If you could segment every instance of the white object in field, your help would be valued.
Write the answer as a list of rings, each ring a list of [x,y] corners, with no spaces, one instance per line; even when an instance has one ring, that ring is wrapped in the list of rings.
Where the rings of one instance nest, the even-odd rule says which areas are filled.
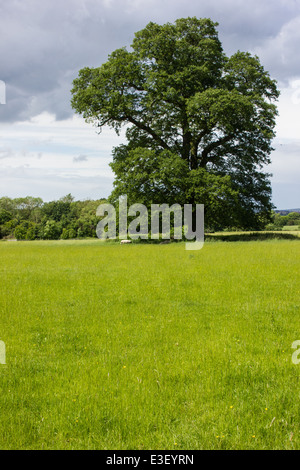
[[[121,242],[119,243],[123,244],[132,243],[132,241],[130,240],[121,240]]]

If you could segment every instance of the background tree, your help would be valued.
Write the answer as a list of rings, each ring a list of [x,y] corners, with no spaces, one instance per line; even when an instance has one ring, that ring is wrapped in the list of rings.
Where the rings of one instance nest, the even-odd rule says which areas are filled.
[[[114,149],[112,167],[116,175],[115,188],[111,200],[124,193],[135,202],[143,200],[146,194],[151,194],[157,200],[159,193],[160,202],[166,202],[166,198],[178,203],[178,197],[184,195],[185,203],[202,203],[203,191],[190,191],[191,175],[194,183],[196,172],[199,183],[209,182],[205,172],[218,177],[229,176],[232,190],[236,192],[235,215],[236,223],[245,228],[259,228],[261,220],[270,217],[272,208],[269,175],[263,172],[263,167],[270,163],[271,141],[274,135],[276,108],[273,102],[279,95],[275,82],[264,69],[257,56],[239,51],[228,58],[224,53],[216,30],[217,24],[208,19],[194,18],[180,18],[173,24],[159,25],[151,22],[142,30],[136,33],[129,53],[125,48],[118,49],[109,56],[108,61],[98,68],[83,68],[73,83],[71,104],[75,111],[99,128],[108,125],[118,133],[123,125],[129,126],[126,133],[128,144]],[[210,199],[223,211],[224,195],[212,195]],[[171,180],[179,177],[181,183],[180,188]],[[149,166],[150,160],[147,151],[151,151],[151,172]],[[139,185],[140,180],[148,178],[144,185]],[[160,163],[166,158],[167,165]],[[180,166],[178,156],[184,164]]]
[[[16,238],[22,240],[70,238],[83,237],[96,237],[96,227],[99,219],[96,215],[96,210],[99,204],[106,202],[104,199],[94,200],[75,201],[72,195],[68,194],[57,201],[44,202],[39,198],[31,198],[31,197],[11,199],[6,197],[0,199],[0,238]]]

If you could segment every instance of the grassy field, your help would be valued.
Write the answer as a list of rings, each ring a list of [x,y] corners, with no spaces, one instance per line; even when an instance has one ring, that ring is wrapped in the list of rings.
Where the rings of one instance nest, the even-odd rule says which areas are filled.
[[[285,226],[283,227],[283,231],[288,231],[292,232],[297,231],[299,234],[299,226],[295,226],[296,225],[292,226]]]
[[[300,310],[300,241],[285,240],[234,242],[207,242],[201,251],[186,251],[183,243],[164,245],[121,245],[88,240],[80,241],[1,242],[0,339],[6,344],[6,364],[0,364],[0,449],[300,449],[300,427],[299,390],[300,365],[293,365],[291,343],[300,338],[299,316]]]

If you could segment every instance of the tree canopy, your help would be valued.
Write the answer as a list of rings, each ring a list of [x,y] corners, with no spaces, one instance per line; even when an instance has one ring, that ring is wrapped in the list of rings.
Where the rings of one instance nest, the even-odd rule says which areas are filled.
[[[96,214],[96,208],[106,200],[102,199],[96,200],[74,201],[73,195],[69,194],[55,201],[45,202],[40,198],[27,196],[27,197],[11,199],[7,197],[0,198],[0,239],[4,238],[7,239],[14,237],[19,240],[50,239],[61,239],[89,237],[96,237],[96,228],[99,218]]]
[[[114,148],[111,166],[116,176],[115,188],[111,196],[112,201],[124,193],[134,202],[153,203],[166,202],[205,203],[207,213],[214,214],[209,221],[213,227],[218,212],[219,225],[227,225],[220,215],[226,211],[229,224],[249,228],[259,228],[260,223],[270,216],[272,207],[269,175],[264,172],[265,165],[269,164],[277,112],[275,102],[279,95],[276,84],[262,66],[258,57],[246,52],[238,51],[230,57],[225,56],[216,28],[218,24],[207,18],[202,19],[194,18],[180,18],[172,24],[159,25],[151,22],[143,29],[136,33],[130,51],[125,48],[118,49],[111,54],[106,62],[97,68],[84,67],[73,83],[71,104],[75,111],[101,129],[105,124],[119,133],[122,126],[127,125],[126,135],[128,143]]]

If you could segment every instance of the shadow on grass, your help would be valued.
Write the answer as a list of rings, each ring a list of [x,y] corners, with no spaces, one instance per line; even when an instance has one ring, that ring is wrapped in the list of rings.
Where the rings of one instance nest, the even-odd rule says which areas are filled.
[[[300,242],[300,237],[296,235],[288,233],[278,232],[253,232],[249,233],[224,234],[205,234],[205,241],[253,241],[277,240],[299,240]]]
[[[300,240],[300,236],[296,234],[287,233],[283,232],[246,232],[228,233],[222,232],[224,233],[205,233],[205,242],[211,242],[224,241],[228,242],[249,241],[255,241],[278,240]],[[173,243],[184,243],[190,241],[182,239],[178,240],[172,239],[163,240],[163,239],[154,240],[149,238],[150,239],[142,239],[132,240],[131,244],[148,244],[161,245]],[[107,240],[106,243],[116,243],[120,244],[120,240],[116,239],[112,240]]]

